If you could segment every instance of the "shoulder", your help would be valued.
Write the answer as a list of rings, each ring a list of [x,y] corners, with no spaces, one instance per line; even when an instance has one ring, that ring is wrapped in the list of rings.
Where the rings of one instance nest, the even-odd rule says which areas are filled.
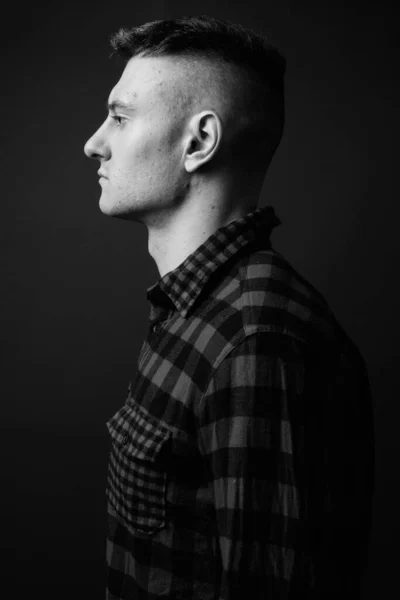
[[[302,359],[309,361],[310,356],[316,359],[317,364],[321,360],[334,362],[341,357],[351,365],[358,364],[362,369],[363,361],[358,349],[339,323],[324,296],[305,278],[297,271],[285,257],[272,249],[260,249],[242,256],[223,277],[213,295],[212,306],[223,307],[223,310],[213,310],[219,330],[229,332],[227,342],[219,352],[214,368],[229,356],[247,356],[247,363],[253,357],[261,355],[294,357],[302,355]]]
[[[240,309],[243,315],[243,326],[247,335],[256,331],[275,331],[290,335],[306,342],[314,335],[320,333],[325,337],[334,335],[336,320],[325,298],[312,284],[299,274],[284,256],[271,249],[251,253],[240,261],[238,272],[241,290],[240,299]]]
[[[246,364],[262,355],[309,356],[313,354],[327,362],[345,353],[351,362],[357,359],[358,350],[343,330],[323,295],[309,282],[280,254],[272,249],[254,249],[225,267],[204,291],[203,300],[194,316],[197,331],[202,331],[197,346],[201,343],[201,351],[213,374],[222,362],[228,363],[237,355],[238,370],[246,355]]]

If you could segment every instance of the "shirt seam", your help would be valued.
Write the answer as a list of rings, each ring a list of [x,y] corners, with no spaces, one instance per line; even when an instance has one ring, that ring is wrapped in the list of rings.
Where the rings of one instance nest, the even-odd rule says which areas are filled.
[[[289,329],[271,324],[272,325],[258,325],[254,327],[245,326],[245,329],[243,333],[235,343],[219,356],[217,361],[212,370],[204,390],[200,397],[198,405],[198,413],[199,415],[208,392],[209,387],[216,372],[222,363],[229,355],[232,352],[242,343],[248,338],[260,333],[278,333],[282,335],[296,340],[302,343],[306,343],[306,340]]]

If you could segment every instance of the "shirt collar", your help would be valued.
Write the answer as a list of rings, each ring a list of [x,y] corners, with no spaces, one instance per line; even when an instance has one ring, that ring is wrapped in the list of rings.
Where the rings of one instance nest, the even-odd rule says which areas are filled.
[[[220,228],[183,261],[177,268],[167,273],[154,284],[147,289],[147,298],[151,306],[150,321],[154,321],[159,311],[157,307],[172,305],[185,319],[202,290],[214,272],[219,269],[231,258],[241,250],[253,242],[259,241],[265,246],[270,247],[269,237],[273,228],[281,224],[280,220],[276,215],[273,207],[267,206],[262,208],[258,208],[244,216]]]

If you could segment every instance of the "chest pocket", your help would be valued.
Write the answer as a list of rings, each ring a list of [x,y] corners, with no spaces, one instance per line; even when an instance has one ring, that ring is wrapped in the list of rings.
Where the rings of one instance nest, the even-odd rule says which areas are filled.
[[[171,431],[164,425],[156,420],[141,407],[132,403],[126,403],[106,424],[112,440],[108,469],[107,490],[107,497],[112,507],[131,533],[138,531],[148,534],[154,533],[165,526],[166,518],[166,498],[167,474],[161,458],[162,450],[167,448],[167,444],[171,436]]]

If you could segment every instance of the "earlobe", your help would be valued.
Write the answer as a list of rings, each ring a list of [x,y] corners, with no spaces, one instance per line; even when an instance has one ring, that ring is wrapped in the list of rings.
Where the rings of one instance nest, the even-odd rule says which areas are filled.
[[[185,160],[185,168],[188,173],[194,172],[202,166],[210,161],[215,155],[219,148],[222,136],[222,125],[219,117],[214,111],[204,111],[204,112],[194,116],[189,124],[190,138],[187,148]]]

